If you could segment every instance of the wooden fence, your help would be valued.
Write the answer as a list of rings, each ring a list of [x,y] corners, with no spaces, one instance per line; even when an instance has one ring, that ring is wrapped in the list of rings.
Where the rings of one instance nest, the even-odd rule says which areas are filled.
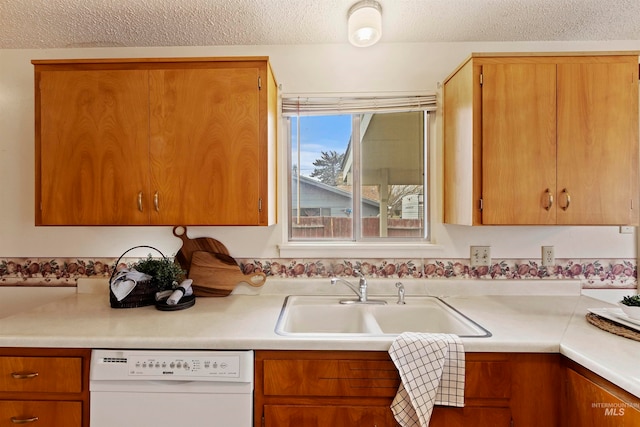
[[[323,238],[330,239],[334,238],[339,239],[349,239],[352,235],[352,219],[347,217],[304,216],[300,218],[299,223],[297,218],[293,218],[292,231],[292,238],[295,239]],[[422,220],[418,219],[407,219],[391,218],[387,220],[387,229],[388,237],[422,237]],[[379,217],[363,218],[363,237],[379,237],[380,228]]]

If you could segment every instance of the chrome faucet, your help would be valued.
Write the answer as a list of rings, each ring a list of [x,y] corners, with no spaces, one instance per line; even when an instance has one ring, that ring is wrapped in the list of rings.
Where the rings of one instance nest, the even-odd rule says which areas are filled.
[[[358,270],[353,270],[359,277],[359,286],[357,287],[350,282],[344,279],[336,277],[331,277],[331,284],[334,285],[339,282],[340,282],[346,285],[358,296],[358,300],[341,300],[340,303],[345,304],[361,303],[372,304],[386,304],[386,301],[380,300],[370,300],[368,297],[368,287],[366,279],[364,275]]]

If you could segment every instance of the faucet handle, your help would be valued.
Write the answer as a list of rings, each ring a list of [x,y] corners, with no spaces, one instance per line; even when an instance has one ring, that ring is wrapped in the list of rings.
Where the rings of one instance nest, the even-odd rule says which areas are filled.
[[[366,301],[367,283],[366,279],[363,273],[359,270],[355,269],[354,271],[359,277],[359,284],[361,292],[365,295],[364,298]]]
[[[395,285],[398,290],[398,297],[397,304],[401,304],[401,305],[405,304],[405,289],[402,283],[401,282],[397,282]]]

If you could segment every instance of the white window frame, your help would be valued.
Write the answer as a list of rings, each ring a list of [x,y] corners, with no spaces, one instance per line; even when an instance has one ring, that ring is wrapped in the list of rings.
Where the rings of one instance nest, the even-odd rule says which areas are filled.
[[[429,238],[421,240],[409,240],[405,241],[376,239],[372,241],[367,240],[361,241],[289,241],[289,220],[290,174],[288,170],[291,160],[291,142],[285,114],[280,114],[280,142],[281,164],[279,181],[280,185],[280,223],[282,227],[281,242],[278,247],[281,258],[333,258],[337,256],[345,258],[365,258],[388,257],[392,253],[394,257],[415,258],[430,255],[443,250],[442,246],[435,243],[434,212],[441,204],[436,202],[436,198],[440,195],[435,165],[433,161],[436,154],[435,107],[425,117],[425,136],[427,140],[427,146],[425,150],[425,168],[426,184],[425,189],[427,200],[425,200],[426,225],[429,229]],[[358,94],[354,96],[365,98],[376,98],[382,94]],[[306,98],[310,95],[298,95],[284,94],[282,99],[297,97]],[[335,96],[331,94],[313,95],[321,98]],[[348,112],[342,111],[334,111],[325,114],[343,114]],[[425,94],[417,94],[413,93],[402,96],[420,96]],[[352,95],[339,94],[339,97],[351,97]]]

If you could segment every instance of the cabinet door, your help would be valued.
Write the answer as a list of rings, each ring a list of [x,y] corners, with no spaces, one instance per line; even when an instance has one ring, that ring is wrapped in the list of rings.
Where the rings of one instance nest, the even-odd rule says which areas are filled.
[[[558,224],[638,224],[638,100],[638,67],[637,58],[622,57],[613,60],[599,59],[607,62],[558,64],[558,207],[557,218]]]
[[[36,225],[102,225],[147,224],[149,220],[148,208],[139,203],[139,198],[146,197],[148,182],[148,76],[145,70],[119,70],[97,71],[65,70],[61,71],[40,71],[39,76],[39,103],[36,107],[36,123],[41,124],[36,130]]]
[[[563,414],[566,427],[578,426],[583,427],[607,427],[636,426],[640,425],[640,403],[636,397],[629,400],[623,400],[575,371],[571,369],[566,369],[566,405],[563,405]]]
[[[555,209],[546,209],[550,205],[556,186],[556,70],[555,64],[515,63],[483,64],[482,109],[482,198],[483,202],[482,219],[483,224],[552,224],[556,222]]]
[[[474,407],[454,408],[438,406],[434,408],[429,425],[431,427],[512,427],[511,416],[511,412],[509,408]]]
[[[287,405],[266,405],[264,409],[264,427],[302,427],[349,426],[395,427],[399,425],[395,420],[389,406],[309,406]]]
[[[258,68],[202,68],[155,70],[150,71],[150,94],[151,106],[150,129],[151,188],[156,201],[151,220],[152,224],[178,224],[255,225],[259,221],[260,155]]]

